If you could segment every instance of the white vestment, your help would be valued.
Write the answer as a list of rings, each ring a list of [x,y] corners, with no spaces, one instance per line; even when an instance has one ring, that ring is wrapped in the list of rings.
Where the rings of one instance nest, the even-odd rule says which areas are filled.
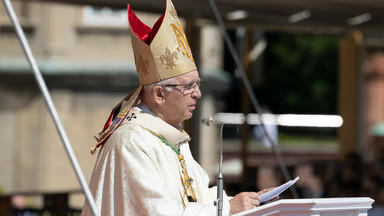
[[[216,215],[217,208],[214,204],[217,198],[217,187],[208,188],[209,179],[207,174],[194,159],[191,154],[188,142],[190,139],[188,134],[166,123],[156,116],[143,112],[139,107],[133,107],[124,121],[108,139],[101,149],[96,162],[90,182],[90,188],[101,216],[126,216],[130,215],[139,216],[149,215],[153,216],[168,215],[191,215],[195,216]],[[175,147],[180,148],[180,152],[184,156],[188,175],[193,179],[193,188],[195,189],[198,202],[188,202],[187,193],[182,183],[182,168],[176,152],[157,136],[162,136]],[[229,199],[224,192],[223,207],[223,215],[229,215]],[[86,200],[84,205],[82,215],[92,215],[92,212]]]

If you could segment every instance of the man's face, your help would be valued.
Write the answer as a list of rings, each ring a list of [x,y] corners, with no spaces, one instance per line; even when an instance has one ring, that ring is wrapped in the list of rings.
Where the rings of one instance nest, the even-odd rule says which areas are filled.
[[[165,101],[164,106],[165,114],[164,116],[169,124],[175,126],[179,125],[183,121],[191,118],[196,107],[197,100],[201,97],[201,92],[199,87],[197,84],[200,80],[197,70],[181,75],[175,78],[175,83],[171,84],[178,84],[173,86],[174,89],[171,91],[164,90],[164,94]],[[187,86],[191,87],[189,90]]]

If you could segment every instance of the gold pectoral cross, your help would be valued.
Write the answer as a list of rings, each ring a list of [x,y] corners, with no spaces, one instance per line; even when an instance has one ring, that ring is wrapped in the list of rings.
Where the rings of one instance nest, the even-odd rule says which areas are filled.
[[[193,200],[188,200],[194,202],[198,202],[198,200],[195,194],[195,191],[193,187],[192,188],[193,183],[193,179],[190,177],[189,176],[187,172],[185,163],[184,156],[180,154],[178,157],[182,167],[182,171],[183,175],[182,179],[181,179],[185,189],[189,191],[190,197]]]

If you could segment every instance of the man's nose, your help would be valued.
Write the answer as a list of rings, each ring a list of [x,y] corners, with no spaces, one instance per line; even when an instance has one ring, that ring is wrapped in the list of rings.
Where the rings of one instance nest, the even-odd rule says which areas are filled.
[[[200,88],[197,84],[192,94],[192,97],[197,99],[201,98],[202,94],[200,90]]]

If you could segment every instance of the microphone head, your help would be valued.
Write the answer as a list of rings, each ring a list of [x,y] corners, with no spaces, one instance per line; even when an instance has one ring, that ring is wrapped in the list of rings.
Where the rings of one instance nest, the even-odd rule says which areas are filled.
[[[222,122],[216,121],[213,117],[209,116],[207,117],[206,117],[202,119],[201,120],[202,124],[206,125],[207,126],[212,126],[214,124],[222,124]]]
[[[202,124],[205,125],[210,126],[208,125],[207,124],[207,119],[210,117],[204,117],[206,118],[202,118],[201,121]]]

